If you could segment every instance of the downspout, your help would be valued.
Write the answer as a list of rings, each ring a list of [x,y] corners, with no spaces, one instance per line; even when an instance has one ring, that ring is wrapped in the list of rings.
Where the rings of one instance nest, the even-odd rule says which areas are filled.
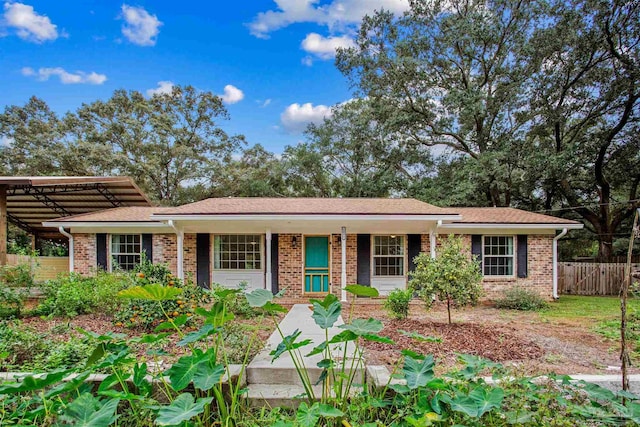
[[[69,244],[69,271],[71,274],[74,270],[74,240],[73,235],[65,231],[64,227],[60,226],[58,230],[63,235],[68,238]]]
[[[184,280],[183,263],[184,252],[183,248],[184,244],[183,239],[184,235],[183,231],[178,228],[174,223],[173,220],[168,220],[168,224],[175,232],[177,236],[177,275],[180,280]]]
[[[568,229],[564,228],[561,233],[556,236],[553,240],[552,250],[553,264],[553,293],[552,295],[555,300],[559,299],[558,292],[558,266],[557,253],[558,255],[557,244],[558,240],[567,234]]]
[[[435,227],[431,230],[430,235],[430,255],[432,259],[436,259],[437,233],[438,228],[442,225],[442,220],[438,220]]]

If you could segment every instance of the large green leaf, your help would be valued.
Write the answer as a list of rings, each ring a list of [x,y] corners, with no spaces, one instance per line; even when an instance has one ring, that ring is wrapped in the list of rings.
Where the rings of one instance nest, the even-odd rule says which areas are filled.
[[[184,346],[189,344],[200,340],[220,330],[212,324],[204,324],[201,328],[196,331],[190,333],[185,336],[179,341],[177,343],[178,346]]]
[[[277,348],[270,352],[270,355],[273,356],[273,360],[275,360],[287,351],[291,351],[305,346],[312,343],[312,339],[306,339],[297,343],[296,340],[300,335],[301,331],[296,329],[291,335],[285,336],[282,342],[278,344]]]
[[[382,330],[383,326],[382,322],[376,319],[371,318],[367,319],[362,319],[356,318],[349,324],[340,325],[339,328],[345,329],[351,331],[359,336],[372,334],[376,334]]]
[[[256,289],[246,295],[247,301],[251,307],[257,307],[259,308],[265,306],[267,303],[272,301],[274,297],[272,292],[268,290],[264,289]]]
[[[333,294],[328,294],[324,300],[311,300],[313,304],[313,312],[312,317],[317,325],[323,329],[327,329],[333,326],[340,316],[342,305]]]
[[[210,404],[213,399],[213,397],[195,399],[190,393],[182,393],[168,406],[163,406],[159,409],[155,424],[163,426],[176,426],[204,412],[206,405]]]
[[[201,363],[198,366],[195,374],[193,378],[193,382],[196,387],[201,390],[206,391],[210,389],[219,383],[225,373],[225,366],[222,364],[215,364],[215,358],[214,360]]]
[[[72,371],[64,370],[66,371],[55,371],[44,375],[32,376],[34,375],[29,375],[21,379],[19,382],[7,384],[0,386],[0,395],[5,394],[13,394],[26,391],[31,391],[43,389],[56,383],[62,380],[65,376]]]
[[[166,321],[161,323],[155,327],[154,332],[158,332],[166,330],[175,330],[175,328],[186,324],[189,318],[186,314],[183,314],[170,321]]]
[[[198,365],[204,361],[208,356],[200,350],[196,349],[192,355],[184,356],[171,366],[166,372],[170,379],[172,388],[177,391],[183,390],[193,379],[198,369]]]
[[[410,389],[413,389],[426,386],[433,378],[434,374],[433,370],[434,362],[433,356],[430,355],[421,360],[409,356],[405,356],[403,371],[407,384]]]
[[[329,342],[331,344],[341,343],[344,342],[353,341],[357,339],[358,337],[356,334],[351,331],[347,330],[343,330],[345,331],[342,331],[338,334],[332,337]]]
[[[306,402],[301,402],[297,410],[296,415],[296,419],[300,427],[315,427],[320,419],[320,415],[318,409],[319,404],[316,401],[310,408]]]
[[[348,285],[345,288],[346,291],[356,296],[361,297],[378,297],[379,293],[377,289],[369,286],[365,286],[356,284]]]
[[[108,426],[116,421],[116,410],[120,399],[110,399],[105,402],[101,402],[89,393],[83,393],[66,407],[64,412],[61,418],[72,425],[80,427],[103,427]]]
[[[323,417],[332,418],[344,416],[344,413],[338,409],[334,407],[327,404],[322,404],[322,403],[318,405],[318,414]]]
[[[477,416],[480,417],[495,408],[500,408],[504,397],[504,391],[500,388],[494,388],[489,391],[484,387],[477,387],[469,393],[469,397],[476,403],[478,409],[477,412]]]
[[[204,317],[205,317],[205,323],[214,325],[216,327],[220,327],[224,325],[235,318],[234,314],[226,309],[225,303],[218,301],[212,305],[211,310],[207,311],[206,309],[200,307],[196,309],[196,313]]]
[[[448,403],[453,411],[460,412],[472,418],[477,418],[479,409],[475,400],[467,396],[460,395],[453,398],[451,398],[448,396],[443,396],[442,401]]]
[[[173,300],[182,293],[182,289],[164,286],[160,284],[156,283],[142,286],[135,286],[118,292],[118,297],[130,299],[137,299],[149,301],[162,301]]]

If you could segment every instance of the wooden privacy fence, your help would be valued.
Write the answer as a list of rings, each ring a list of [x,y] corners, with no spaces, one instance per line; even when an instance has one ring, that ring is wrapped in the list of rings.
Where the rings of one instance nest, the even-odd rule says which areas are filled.
[[[618,295],[624,278],[626,265],[625,263],[580,263],[573,262],[569,263],[558,263],[558,293],[563,294],[586,295]],[[640,269],[640,264],[632,264],[632,270],[636,270]]]
[[[49,257],[45,256],[35,257],[24,255],[7,254],[7,265],[29,264],[34,275],[34,280],[37,282],[42,282],[48,280],[55,279],[59,273],[69,273],[69,257]]]

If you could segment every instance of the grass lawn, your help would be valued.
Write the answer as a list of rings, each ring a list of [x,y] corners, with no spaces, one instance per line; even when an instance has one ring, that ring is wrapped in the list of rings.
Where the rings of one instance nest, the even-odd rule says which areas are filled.
[[[559,320],[563,319],[570,320],[586,320],[593,324],[603,321],[619,318],[620,314],[620,299],[616,297],[584,296],[562,295],[559,300],[550,304],[549,308],[541,312],[540,316],[547,319]],[[630,298],[628,304],[628,312],[631,313],[640,310],[640,299],[636,298]]]

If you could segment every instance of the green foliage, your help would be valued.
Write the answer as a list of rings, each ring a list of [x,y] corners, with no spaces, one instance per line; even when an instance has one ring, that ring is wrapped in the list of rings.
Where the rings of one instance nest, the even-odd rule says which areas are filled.
[[[0,266],[0,283],[8,287],[13,288],[19,287],[22,288],[31,288],[34,284],[34,277],[31,270],[31,265],[27,262],[22,264]]]
[[[409,312],[409,304],[413,297],[413,290],[409,289],[404,290],[402,289],[395,289],[388,295],[384,302],[384,306],[385,308],[393,318],[400,319],[407,319]]]
[[[57,279],[48,281],[40,286],[46,299],[36,309],[37,314],[72,317],[81,314],[96,312],[110,313],[118,309],[119,301],[116,296],[119,291],[131,285],[133,281],[129,275],[119,272],[111,273],[98,271],[95,276],[85,276],[74,273],[60,275]]]
[[[0,322],[0,353],[7,352],[7,357],[0,364],[1,370],[16,370],[40,372],[62,368],[62,369],[75,368],[83,365],[93,349],[93,342],[89,339],[82,339],[72,335],[65,341],[61,341],[55,337],[54,333],[43,333],[25,325],[18,321],[8,322]]]
[[[539,311],[548,308],[548,303],[535,291],[519,286],[515,286],[505,291],[503,296],[495,301],[496,308],[528,311]]]
[[[435,258],[431,258],[428,254],[422,253],[415,258],[416,268],[414,272],[410,273],[409,289],[417,293],[428,309],[436,297],[447,303],[449,323],[451,323],[451,305],[458,307],[468,305],[475,305],[484,291],[481,284],[482,277],[478,263],[467,255],[461,238],[451,235],[443,242]]]
[[[182,316],[192,317],[199,306],[210,301],[210,295],[202,288],[188,280],[184,282],[173,276],[166,264],[153,264],[144,258],[138,267],[128,275],[133,286],[119,292],[119,296],[125,300],[114,314],[114,319],[117,326],[139,327],[149,330],[162,322],[168,316],[174,320]]]
[[[24,308],[24,302],[27,296],[27,292],[6,286],[4,283],[0,282],[0,319],[15,318],[20,316]]]

